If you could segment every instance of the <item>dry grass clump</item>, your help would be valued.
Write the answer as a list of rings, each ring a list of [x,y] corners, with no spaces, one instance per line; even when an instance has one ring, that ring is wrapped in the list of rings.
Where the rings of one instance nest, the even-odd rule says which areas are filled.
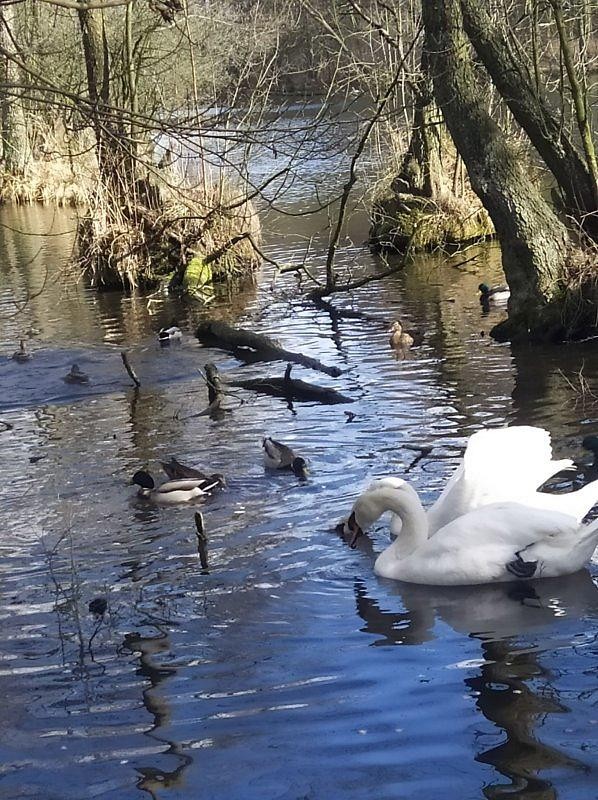
[[[41,203],[62,206],[80,206],[85,204],[97,173],[97,164],[95,155],[93,138],[90,131],[83,131],[75,136],[68,134],[60,123],[51,126],[41,121],[31,122],[28,148],[32,155],[25,164],[22,174],[16,175],[4,171],[0,171],[0,202],[9,202],[19,204]]]
[[[188,186],[176,172],[176,163],[164,171],[151,166],[151,151],[146,165],[132,160],[128,152],[115,148],[112,175],[100,182],[94,133],[89,129],[73,134],[59,122],[53,125],[31,120],[28,147],[31,154],[21,175],[0,174],[0,202],[27,203],[41,202],[84,207],[85,211],[80,220],[77,242],[79,255],[77,264],[94,285],[109,288],[154,285],[168,277],[170,288],[190,289],[191,279],[185,280],[187,265],[194,260],[194,273],[201,272],[203,282],[231,281],[252,273],[259,265],[260,224],[254,207],[235,192],[234,187],[223,178],[200,188]],[[135,180],[134,174],[146,176]]]
[[[260,238],[259,220],[252,204],[234,197],[232,187],[221,183],[209,186],[206,193],[196,188],[175,187],[153,176],[151,181],[147,179],[136,181],[125,205],[111,200],[103,187],[98,187],[88,199],[89,212],[81,222],[78,240],[80,266],[96,286],[113,287],[152,286],[167,279],[171,288],[183,290],[186,266],[197,256],[209,267],[210,281],[230,281],[249,275],[259,266],[260,260],[256,249]]]

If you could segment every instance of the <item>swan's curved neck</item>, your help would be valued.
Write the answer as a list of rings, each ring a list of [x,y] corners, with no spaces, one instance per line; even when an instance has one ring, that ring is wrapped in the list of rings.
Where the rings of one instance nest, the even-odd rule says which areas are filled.
[[[404,483],[400,489],[392,486],[379,487],[367,493],[363,497],[363,510],[365,514],[364,525],[360,521],[360,509],[356,506],[355,510],[358,523],[365,528],[387,511],[391,511],[400,517],[402,525],[400,533],[389,549],[396,558],[406,557],[427,540],[428,536],[428,520],[424,509],[415,490]]]

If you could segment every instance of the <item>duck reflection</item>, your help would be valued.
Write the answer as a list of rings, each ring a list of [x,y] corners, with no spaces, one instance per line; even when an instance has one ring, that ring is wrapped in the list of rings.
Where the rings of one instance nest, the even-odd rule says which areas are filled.
[[[504,731],[506,738],[499,745],[477,751],[476,762],[493,765],[502,778],[498,781],[483,788],[484,796],[490,800],[506,796],[530,800],[556,800],[557,793],[550,781],[540,775],[551,769],[588,770],[585,764],[542,742],[537,737],[536,728],[547,715],[568,713],[540,660],[541,655],[530,637],[553,625],[557,617],[581,618],[598,614],[598,592],[587,570],[571,576],[533,582],[465,587],[430,587],[387,581],[382,581],[390,595],[400,599],[403,611],[384,610],[378,601],[370,596],[363,581],[355,581],[356,610],[366,625],[360,630],[378,635],[373,645],[417,645],[433,639],[436,621],[447,623],[454,630],[481,641],[481,665],[478,673],[463,680],[469,691],[475,693],[477,708],[485,718]],[[543,679],[541,688],[530,684],[537,678]]]
[[[176,674],[176,668],[159,662],[159,657],[170,650],[170,644],[167,633],[154,623],[160,631],[159,636],[145,637],[135,633],[125,635],[123,645],[126,649],[139,654],[139,666],[137,674],[148,679],[150,686],[143,691],[143,704],[154,719],[153,727],[145,735],[167,745],[162,757],[172,757],[177,765],[170,771],[151,766],[142,766],[138,764],[135,769],[142,775],[137,783],[138,787],[146,792],[155,800],[159,797],[160,790],[182,786],[184,770],[192,763],[192,758],[183,752],[180,744],[160,736],[158,732],[169,726],[171,715],[170,707],[164,695],[160,693],[159,686],[166,679]]]

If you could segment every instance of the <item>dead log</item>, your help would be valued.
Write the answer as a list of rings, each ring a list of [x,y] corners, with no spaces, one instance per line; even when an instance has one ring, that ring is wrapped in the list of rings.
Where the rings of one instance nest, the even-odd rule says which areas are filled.
[[[213,363],[209,362],[205,364],[205,375],[208,392],[208,406],[193,417],[208,416],[213,420],[217,420],[222,418],[225,410],[222,408],[222,404],[224,396],[221,380],[217,367]]]
[[[354,400],[330,387],[322,387],[300,380],[290,378],[292,364],[287,364],[284,377],[275,377],[238,380],[228,380],[226,384],[238,388],[246,389],[277,397],[281,397],[289,401],[297,400],[302,401],[313,401],[325,404],[333,404],[350,403]]]
[[[340,368],[327,366],[315,358],[281,348],[279,344],[269,337],[247,330],[233,327],[224,322],[216,320],[206,320],[199,325],[196,336],[202,343],[218,347],[227,351],[244,361],[261,361],[282,360],[317,370],[325,373],[333,377],[337,377],[343,373]]]

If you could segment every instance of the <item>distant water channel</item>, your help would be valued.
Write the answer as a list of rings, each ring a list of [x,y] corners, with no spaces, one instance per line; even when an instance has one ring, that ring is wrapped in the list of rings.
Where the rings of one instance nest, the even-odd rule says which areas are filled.
[[[394,277],[335,300],[373,318],[336,320],[302,302],[293,277],[272,285],[273,271],[266,266],[255,284],[218,297],[206,308],[157,297],[93,293],[63,273],[71,252],[74,224],[68,213],[31,207],[0,210],[0,447],[2,522],[0,537],[0,686],[4,703],[0,733],[0,798],[130,800],[147,797],[163,800],[410,800],[500,798],[583,800],[596,797],[597,733],[598,567],[567,579],[536,582],[535,596],[507,585],[445,590],[397,584],[373,576],[373,558],[389,539],[384,519],[364,546],[352,552],[332,531],[359,491],[375,476],[405,475],[422,443],[434,448],[406,474],[427,503],[432,502],[455,467],[467,437],[483,426],[527,423],[548,427],[558,456],[580,457],[583,434],[598,431],[598,357],[593,343],[542,350],[495,345],[486,334],[503,312],[481,313],[476,285],[502,278],[495,246],[480,249],[477,261],[461,264],[467,257],[421,256]],[[320,406],[237,392],[220,421],[194,416],[207,402],[200,370],[208,360],[235,377],[283,374],[283,363],[245,365],[219,350],[202,348],[192,335],[198,321],[210,314],[276,337],[285,345],[345,370],[338,380],[296,367],[296,377],[340,389],[355,400],[351,406]],[[192,508],[153,508],[137,499],[129,477],[145,464],[158,476],[159,460],[170,456],[226,474],[228,487],[202,507],[209,538],[209,572],[200,570]],[[316,268],[324,260],[326,212],[311,220],[288,215],[316,197],[308,181],[264,217],[265,252],[280,263],[300,262],[311,238],[310,261]],[[260,440],[264,434],[285,440],[310,461],[310,479],[302,484],[289,474],[266,475],[261,463]],[[337,270],[382,267],[364,246],[368,220],[357,208],[338,255]],[[386,328],[398,316],[423,334],[423,344],[402,361],[388,349]],[[180,348],[159,349],[155,332],[176,317],[186,334]],[[92,377],[89,386],[71,386],[61,380],[74,361]],[[135,392],[119,359],[126,347],[143,383]],[[101,626],[87,610],[90,599],[107,597],[109,609]],[[347,166],[341,159],[310,165],[313,175],[326,175]],[[34,356],[26,365],[9,359],[22,337]]]

